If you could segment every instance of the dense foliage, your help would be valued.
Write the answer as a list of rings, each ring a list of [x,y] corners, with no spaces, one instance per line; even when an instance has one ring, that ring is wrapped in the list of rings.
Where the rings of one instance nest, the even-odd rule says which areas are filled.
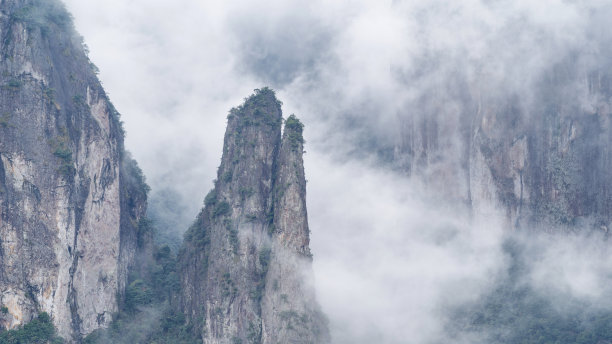
[[[40,28],[45,30],[51,25],[55,25],[63,29],[70,28],[72,27],[72,19],[62,2],[55,0],[32,0],[22,7],[14,11],[14,14],[12,14],[11,19],[21,21],[26,23],[27,28],[31,30],[36,28]]]
[[[285,124],[285,134],[289,140],[292,149],[294,150],[299,149],[300,145],[304,143],[303,134],[303,125],[299,119],[293,114],[286,119]]]
[[[138,313],[132,316],[122,312],[118,313],[108,329],[95,331],[84,339],[84,344],[130,344],[139,343],[162,344],[200,344],[202,340],[193,336],[191,327],[187,325],[183,314],[174,312],[166,307],[162,309],[158,307],[141,308]]]
[[[40,313],[37,317],[27,324],[16,329],[2,332],[0,332],[0,344],[59,344],[64,343],[63,339],[57,336],[54,326],[50,317],[47,313]]]
[[[495,287],[479,301],[473,304],[459,308],[450,319],[449,329],[453,337],[467,337],[472,343],[527,344],[585,344],[589,343],[606,344],[612,343],[612,311],[587,302],[576,299],[569,295],[558,295],[546,294],[524,282],[529,270],[528,263],[524,261],[526,256],[518,242],[509,242],[504,248],[511,257],[512,263],[507,276],[498,281]]]
[[[247,128],[255,126],[266,125],[274,127],[281,124],[281,118],[275,115],[271,108],[277,108],[279,112],[282,104],[276,97],[274,91],[267,87],[260,89],[255,89],[253,94],[247,98],[243,104],[235,108],[232,108],[228,116],[228,120],[237,119],[236,134],[236,138],[239,138],[241,133]]]
[[[181,287],[177,273],[176,256],[166,244],[155,248],[153,256],[154,260],[149,266],[148,271],[141,276],[131,276],[130,282],[126,288],[122,310],[115,315],[108,329],[97,330],[85,338],[84,343],[89,344],[131,344],[135,343],[178,344],[184,344],[201,343],[182,313],[176,313],[171,305],[172,296]],[[145,221],[151,226],[151,221]]]

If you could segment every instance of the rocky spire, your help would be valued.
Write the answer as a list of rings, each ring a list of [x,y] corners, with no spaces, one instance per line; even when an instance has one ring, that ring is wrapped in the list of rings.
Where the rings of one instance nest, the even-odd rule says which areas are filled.
[[[225,138],[223,156],[214,189],[206,196],[205,207],[186,236],[185,248],[181,254],[182,270],[182,294],[180,298],[181,307],[200,331],[205,343],[324,343],[328,341],[327,329],[317,305],[311,283],[311,259],[308,245],[309,237],[305,199],[305,183],[302,156],[302,124],[292,115],[286,122],[284,135],[281,141],[281,104],[271,89],[263,88],[247,99],[244,104],[230,112]]]
[[[312,277],[311,256],[309,246],[309,232],[306,205],[306,183],[302,158],[304,141],[302,136],[303,124],[292,114],[286,120],[277,164],[275,186],[273,198],[274,212],[273,224],[270,231],[272,237],[269,263],[262,303],[262,343],[322,343],[329,341],[325,320],[320,311],[315,298]]]

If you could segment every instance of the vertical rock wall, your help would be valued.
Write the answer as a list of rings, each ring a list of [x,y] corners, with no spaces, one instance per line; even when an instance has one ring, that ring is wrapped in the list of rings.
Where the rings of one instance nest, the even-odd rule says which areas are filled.
[[[127,269],[133,262],[134,245],[126,242],[137,236],[137,224],[146,207],[146,191],[139,183],[139,174],[124,166],[134,164],[123,150],[123,134],[117,114],[96,77],[95,68],[86,55],[80,39],[73,29],[71,18],[59,2],[51,0],[4,0],[0,5],[0,236],[0,304],[8,309],[8,314],[0,314],[0,327],[11,328],[26,323],[40,312],[48,311],[63,338],[77,341],[84,335],[111,322],[111,313],[118,310],[117,296],[123,291],[127,276]]]
[[[475,214],[500,213],[506,217],[509,228],[555,227],[568,229],[583,226],[607,231],[612,220],[611,174],[612,152],[612,131],[609,124],[612,118],[610,79],[606,73],[581,69],[570,61],[550,68],[536,86],[537,92],[529,95],[512,94],[496,95],[494,91],[477,85],[465,86],[463,94],[453,94],[451,98],[460,105],[453,107],[425,94],[421,111],[400,116],[402,128],[395,147],[394,163],[408,174],[418,176],[434,189],[440,191],[446,198],[465,202]]]

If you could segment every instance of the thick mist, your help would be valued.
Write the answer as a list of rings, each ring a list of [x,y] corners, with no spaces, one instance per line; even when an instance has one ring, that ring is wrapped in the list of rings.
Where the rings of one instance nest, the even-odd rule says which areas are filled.
[[[568,76],[559,86],[563,99],[587,112],[610,102],[589,97],[588,74],[610,67],[612,33],[607,28],[612,9],[608,1],[395,1],[235,1],[227,3],[190,0],[169,1],[65,0],[89,48],[91,60],[99,67],[101,80],[125,122],[127,147],[142,166],[151,188],[151,213],[165,233],[182,234],[193,220],[214,180],[221,155],[226,114],[254,89],[266,85],[276,89],[286,117],[294,112],[305,124],[308,206],[318,299],[329,318],[335,343],[399,343],[486,342],[491,330],[483,327],[472,330],[453,329],[460,307],[479,302],[506,281],[519,289],[527,288],[561,314],[580,314],[611,309],[608,289],[612,264],[604,236],[583,232],[566,235],[515,233],[505,229],[503,215],[492,205],[471,213],[465,206],[432,191],[454,186],[438,184],[436,188],[395,168],[393,156],[401,121],[419,116],[443,118],[451,125],[460,125],[459,114],[473,111],[466,98],[491,102],[513,100],[524,116],[538,116],[537,107],[548,86],[541,81],[556,68],[565,69]],[[445,160],[457,159],[459,147],[450,138]]]

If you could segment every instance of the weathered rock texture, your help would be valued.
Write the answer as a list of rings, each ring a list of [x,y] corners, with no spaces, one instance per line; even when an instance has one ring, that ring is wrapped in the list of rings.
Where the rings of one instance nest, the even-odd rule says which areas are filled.
[[[9,313],[0,314],[0,328],[11,328],[27,322],[40,312],[45,311],[51,315],[60,335],[71,341],[79,341],[82,336],[109,323],[113,312],[118,310],[118,298],[124,290],[128,268],[133,264],[139,243],[138,223],[146,208],[146,186],[134,161],[123,151],[123,134],[117,113],[109,101],[95,74],[95,68],[87,57],[80,39],[74,32],[71,19],[62,5],[52,0],[2,0],[0,5],[0,303]]]
[[[425,95],[414,112],[400,116],[401,129],[394,150],[394,163],[408,174],[422,177],[430,186],[437,187],[448,198],[465,202],[477,215],[500,209],[507,219],[509,228],[574,228],[581,226],[600,229],[607,232],[612,220],[612,132],[610,124],[612,117],[610,77],[601,71],[582,68],[572,61],[566,61],[544,73],[539,81],[521,94],[506,93],[502,94],[483,85],[449,81],[448,88],[437,93]]]
[[[214,189],[206,197],[204,208],[186,235],[185,247],[180,255],[182,292],[178,301],[181,308],[200,332],[204,343],[324,343],[329,341],[327,326],[317,304],[312,286],[311,259],[309,248],[309,235],[305,199],[305,182],[302,155],[303,151],[302,124],[293,116],[288,117],[281,140],[282,107],[271,90],[264,88],[248,98],[242,106],[229,112],[223,155]]]

